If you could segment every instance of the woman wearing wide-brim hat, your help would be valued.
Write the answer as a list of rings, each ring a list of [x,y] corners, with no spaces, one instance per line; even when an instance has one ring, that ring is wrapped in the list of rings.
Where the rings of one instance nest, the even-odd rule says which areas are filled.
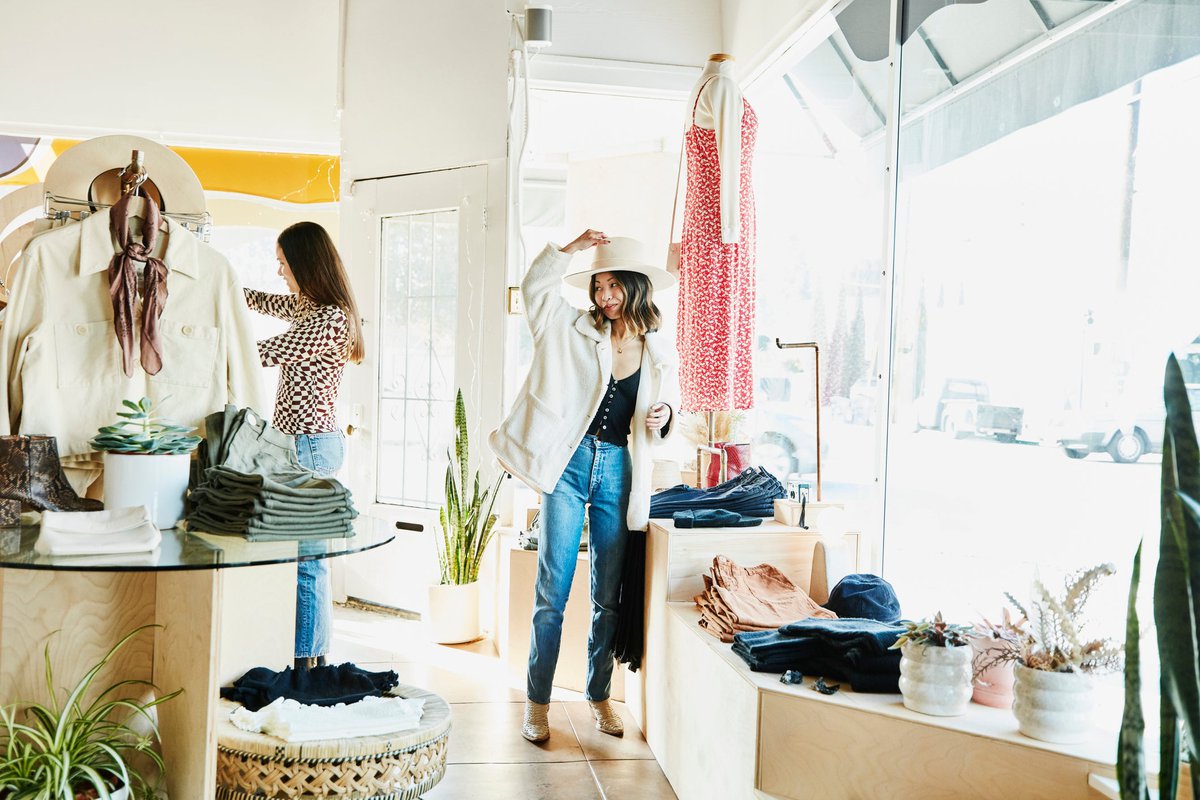
[[[529,741],[544,741],[550,735],[547,717],[565,607],[574,574],[586,506],[588,515],[593,617],[589,639],[586,695],[600,731],[620,736],[624,729],[609,701],[621,570],[628,530],[644,530],[648,523],[652,461],[649,447],[669,434],[677,392],[673,344],[660,335],[661,315],[652,298],[655,291],[674,285],[673,275],[648,263],[641,243],[590,229],[562,249],[550,244],[534,261],[521,286],[535,353],[527,378],[509,416],[490,437],[490,445],[505,469],[542,493],[537,581],[531,637],[523,734]],[[562,297],[562,283],[586,290],[594,306],[580,313]],[[591,267],[565,275],[572,254],[596,247]]]

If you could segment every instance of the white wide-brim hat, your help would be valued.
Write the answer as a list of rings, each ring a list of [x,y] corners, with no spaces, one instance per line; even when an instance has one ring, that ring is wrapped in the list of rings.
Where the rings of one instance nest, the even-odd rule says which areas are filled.
[[[139,150],[144,154],[143,165],[147,176],[146,193],[158,200],[164,212],[199,214],[206,212],[206,200],[203,188],[196,174],[182,157],[164,145],[142,137],[127,135],[108,135],[84,141],[69,148],[56,158],[47,171],[44,183],[45,191],[58,197],[110,205],[120,199],[119,171],[130,163],[132,151]],[[77,210],[79,205],[61,204],[62,208]],[[52,199],[51,208],[58,207]]]
[[[664,269],[650,264],[645,252],[646,248],[643,243],[636,239],[628,237],[610,237],[608,244],[597,245],[591,265],[586,269],[565,275],[563,279],[566,284],[581,289],[590,295],[592,276],[598,273],[618,271],[636,272],[645,275],[650,281],[654,292],[673,287],[676,283],[676,277]]]

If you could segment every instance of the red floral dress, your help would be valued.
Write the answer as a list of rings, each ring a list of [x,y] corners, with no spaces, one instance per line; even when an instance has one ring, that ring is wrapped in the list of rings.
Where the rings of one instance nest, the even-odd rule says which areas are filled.
[[[743,99],[740,157],[740,230],[738,243],[722,243],[720,213],[720,170],[715,132],[695,125],[695,113],[702,87],[692,111],[692,124],[686,129],[687,185],[680,252],[678,333],[679,379],[683,411],[747,410],[753,406],[753,352],[756,303],[755,255],[756,249],[755,210],[751,172],[758,122],[752,107]]]

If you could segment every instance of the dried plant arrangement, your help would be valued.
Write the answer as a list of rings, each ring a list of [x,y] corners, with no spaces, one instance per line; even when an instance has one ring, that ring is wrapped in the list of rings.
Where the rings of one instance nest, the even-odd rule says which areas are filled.
[[[744,411],[713,411],[713,442],[741,442],[742,426],[745,416]],[[708,445],[708,414],[699,412],[680,412],[680,432],[692,443],[698,445]]]
[[[1035,580],[1032,599],[1027,607],[1006,591],[1005,596],[1023,618],[1014,623],[1007,611],[1001,624],[986,623],[984,635],[1005,646],[994,648],[990,656],[976,665],[976,674],[1007,662],[1015,662],[1031,669],[1057,672],[1101,674],[1119,670],[1122,664],[1122,646],[1107,638],[1088,639],[1083,632],[1087,622],[1082,610],[1099,580],[1116,573],[1114,566],[1107,563],[1074,573],[1066,578],[1064,594],[1055,597],[1040,580]]]

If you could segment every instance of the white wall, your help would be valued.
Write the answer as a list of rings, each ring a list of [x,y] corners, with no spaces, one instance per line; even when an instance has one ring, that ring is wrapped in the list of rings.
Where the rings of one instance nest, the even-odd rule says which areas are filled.
[[[754,76],[791,42],[802,25],[827,8],[832,7],[834,0],[721,0],[722,51],[734,55],[738,60],[737,71],[744,78]]]
[[[0,27],[4,41],[0,54],[0,133],[86,137],[103,133],[132,133],[171,143],[249,149],[328,153],[337,152],[338,126],[336,107],[339,13],[337,0],[208,0],[202,4],[170,4],[140,0],[29,2],[5,0],[0,4]]]
[[[507,64],[511,23],[502,0],[455,0],[448,2],[405,0],[348,0],[344,90],[342,177],[349,180],[426,171],[506,157],[507,102]]]
[[[545,50],[546,54],[661,64],[701,66],[709,53],[719,50],[721,42],[721,0],[558,0],[553,2],[553,46]],[[518,13],[526,4],[508,0],[508,7]]]

